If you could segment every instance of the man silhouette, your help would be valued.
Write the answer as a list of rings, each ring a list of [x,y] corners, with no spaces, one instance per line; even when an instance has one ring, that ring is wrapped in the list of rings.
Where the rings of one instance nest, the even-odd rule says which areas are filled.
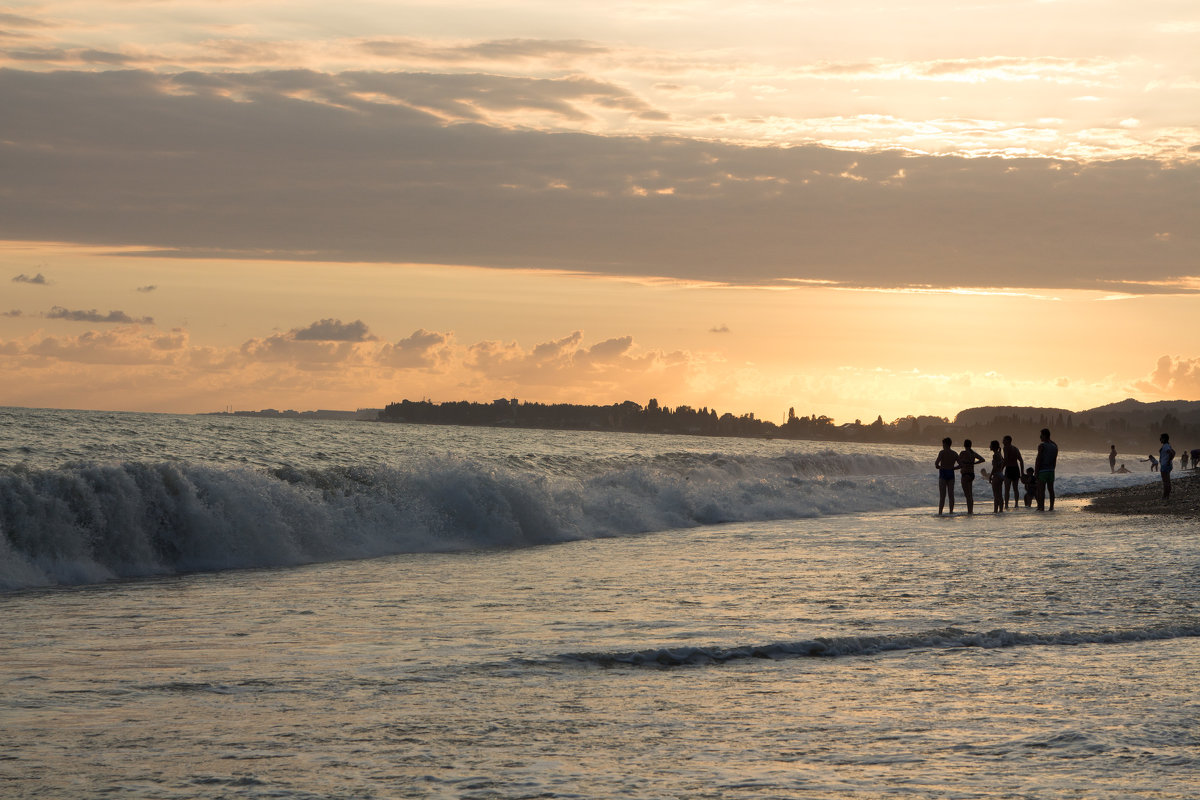
[[[1159,453],[1159,469],[1163,484],[1163,497],[1164,501],[1169,500],[1171,492],[1171,481],[1170,477],[1173,466],[1173,460],[1176,453],[1169,442],[1169,435],[1165,432],[1160,435],[1161,446]]]
[[[1049,497],[1049,510],[1053,511],[1055,502],[1054,485],[1054,474],[1058,453],[1058,445],[1052,441],[1049,429],[1043,428],[1040,432],[1041,441],[1038,447],[1035,459],[1036,495],[1037,507],[1040,512],[1046,510],[1045,503],[1047,493]]]
[[[1003,446],[1002,450],[1005,463],[1004,482],[1004,508],[1009,509],[1010,487],[1015,502],[1019,497],[1021,475],[1024,470],[1024,461],[1018,448],[1012,444],[1012,436],[1007,434],[1003,438]]]

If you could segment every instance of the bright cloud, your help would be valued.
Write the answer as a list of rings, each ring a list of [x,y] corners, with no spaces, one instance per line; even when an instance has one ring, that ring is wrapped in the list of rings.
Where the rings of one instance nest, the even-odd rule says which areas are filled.
[[[252,384],[267,374],[291,387],[326,386],[334,373],[344,375],[346,395],[377,398],[393,384],[396,392],[410,392],[411,381],[417,378],[424,394],[438,387],[449,400],[465,385],[486,393],[508,396],[518,392],[551,402],[578,401],[580,397],[608,403],[614,395],[635,390],[642,393],[662,385],[651,378],[698,364],[700,360],[684,352],[668,353],[640,350],[629,335],[588,344],[581,331],[527,348],[515,343],[480,342],[467,345],[455,344],[452,334],[420,330],[394,343],[382,342],[357,321],[350,326],[328,319],[284,333],[248,340],[239,347],[221,349],[195,345],[185,330],[156,334],[132,325],[101,332],[90,331],[74,336],[34,336],[0,343],[0,354],[13,372],[57,371],[60,364],[167,368],[164,379],[183,391],[192,383],[210,384],[217,375],[223,384]],[[322,331],[321,336],[345,335],[346,327],[354,328],[356,339],[311,338],[310,331]],[[403,383],[392,384],[403,375]]]
[[[1164,399],[1200,400],[1200,358],[1189,358],[1173,357],[1164,355],[1158,361],[1155,369],[1149,376],[1132,384],[1133,389],[1151,396]]]

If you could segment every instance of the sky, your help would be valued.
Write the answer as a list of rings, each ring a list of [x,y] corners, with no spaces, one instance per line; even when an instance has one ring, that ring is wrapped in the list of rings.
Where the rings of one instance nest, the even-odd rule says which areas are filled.
[[[1083,409],[1121,400],[1200,400],[1200,4],[1190,0],[929,0],[900,3],[818,0],[311,2],[304,0],[0,0],[0,405],[177,412],[379,407],[402,399],[683,404],[782,422],[790,409],[846,422],[954,413],[985,404]]]

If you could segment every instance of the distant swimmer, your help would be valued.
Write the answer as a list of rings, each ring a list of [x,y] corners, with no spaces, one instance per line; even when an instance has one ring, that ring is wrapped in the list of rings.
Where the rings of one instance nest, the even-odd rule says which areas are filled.
[[[1019,499],[1020,477],[1025,468],[1023,459],[1019,450],[1013,443],[1011,435],[1005,435],[1003,439],[1004,475],[1004,507],[1009,509],[1009,498],[1011,489],[1014,507]]]
[[[1114,472],[1116,471],[1115,467],[1117,459],[1117,452],[1115,444],[1110,446],[1110,451],[1108,459],[1110,466],[1110,471]]]
[[[954,506],[954,470],[958,468],[958,454],[951,448],[952,440],[948,437],[942,440],[943,447],[935,460],[935,466],[939,472],[939,516],[943,513],[948,501],[949,513],[953,514]]]
[[[994,504],[993,513],[1001,513],[1004,509],[1002,488],[1004,480],[1004,459],[999,441],[993,439],[989,446],[992,453],[992,470],[989,476],[992,488]]]
[[[1046,511],[1046,498],[1049,497],[1049,510],[1053,511],[1055,502],[1054,483],[1054,474],[1058,453],[1058,445],[1051,440],[1051,432],[1046,427],[1039,432],[1041,441],[1038,447],[1035,459],[1036,487],[1037,506],[1039,511]]]
[[[969,438],[964,443],[964,449],[958,456],[958,462],[961,473],[961,484],[967,507],[967,514],[973,514],[973,485],[975,477],[975,464],[986,463],[985,459],[972,449],[972,442]]]
[[[1122,463],[1115,473],[1122,474],[1126,474],[1131,472],[1127,469],[1124,463]]]
[[[1169,500],[1171,492],[1171,474],[1175,452],[1169,442],[1169,434],[1164,432],[1160,436],[1161,447],[1159,453],[1159,469],[1163,484],[1163,497],[1164,501]]]

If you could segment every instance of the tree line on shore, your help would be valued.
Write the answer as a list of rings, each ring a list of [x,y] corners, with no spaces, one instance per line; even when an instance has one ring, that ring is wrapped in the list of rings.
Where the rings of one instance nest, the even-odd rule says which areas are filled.
[[[504,398],[487,403],[463,401],[435,403],[429,400],[392,402],[377,414],[383,422],[699,435],[914,444],[932,444],[949,435],[955,442],[971,438],[977,447],[1010,434],[1018,442],[1037,443],[1040,428],[1049,427],[1060,446],[1077,449],[1106,450],[1114,444],[1122,454],[1154,450],[1160,433],[1167,430],[1177,445],[1200,446],[1200,401],[1141,403],[1131,400],[1083,412],[1028,407],[994,407],[970,409],[959,413],[954,420],[935,416],[906,416],[886,423],[881,416],[866,425],[861,420],[840,424],[826,415],[797,415],[793,407],[782,424],[758,418],[752,413],[737,416],[705,407],[698,409],[685,405],[666,407],[653,398],[644,406],[632,401],[606,405],[548,404]]]

